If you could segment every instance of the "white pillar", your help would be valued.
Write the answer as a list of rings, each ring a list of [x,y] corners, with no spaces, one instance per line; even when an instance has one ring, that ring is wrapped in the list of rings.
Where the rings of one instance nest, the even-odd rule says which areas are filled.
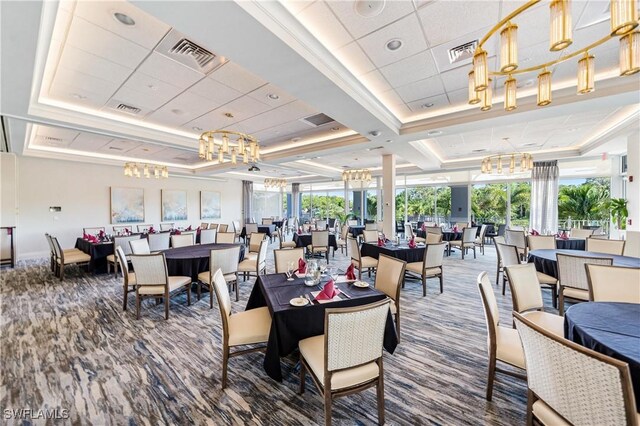
[[[382,178],[383,182],[383,198],[384,202],[383,209],[383,215],[384,219],[383,228],[385,236],[392,239],[395,237],[396,220],[395,215],[395,189],[396,167],[396,160],[394,154],[382,155],[383,163],[383,174]]]
[[[344,212],[347,216],[350,212],[350,209],[349,204],[350,200],[349,193],[349,185],[348,181],[344,181]]]
[[[383,216],[382,200],[384,199],[382,192],[382,180],[380,176],[376,177],[376,194],[377,200],[376,206],[377,208],[376,213],[377,219],[375,220],[379,221],[382,220]]]
[[[629,215],[627,221],[626,230],[640,231],[640,131],[636,130],[627,137],[627,162],[628,166],[627,171],[628,180],[626,193],[628,202],[627,207]]]
[[[509,182],[507,182],[506,185],[506,212],[505,224],[508,229],[511,225],[511,186]]]

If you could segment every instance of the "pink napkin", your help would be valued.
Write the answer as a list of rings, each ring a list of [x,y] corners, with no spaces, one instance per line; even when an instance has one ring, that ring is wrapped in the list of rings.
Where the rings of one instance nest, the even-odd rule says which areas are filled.
[[[346,271],[346,273],[345,275],[347,280],[356,280],[355,269],[353,264],[350,264]]]
[[[152,225],[148,230],[148,233],[151,234],[155,233],[155,231]]]
[[[453,228],[453,232],[457,233],[458,231],[458,230],[457,226],[454,226]]]
[[[533,228],[530,232],[530,233],[532,236],[536,236],[540,235],[538,231],[534,229]]]
[[[177,230],[175,230],[173,235],[181,235],[181,231],[176,229]]]
[[[192,229],[191,225],[189,225],[189,227],[185,230],[187,231],[191,231]]]
[[[303,260],[305,259],[300,258],[298,262],[298,273],[300,273],[301,274],[306,272],[306,262]]]
[[[83,238],[84,240],[88,240],[89,239],[89,235],[85,233],[83,233]]]
[[[315,298],[317,300],[330,300],[332,299],[339,294],[339,289],[338,291],[335,287],[334,282],[331,278],[325,285],[323,289]]]
[[[424,223],[423,222],[421,230],[422,229],[424,231],[426,231],[426,224]]]
[[[100,230],[99,233],[99,237],[101,238],[105,237],[105,232],[104,230]]]
[[[384,240],[382,238],[378,238],[377,245],[380,247],[384,246],[385,244]]]
[[[569,238],[566,232],[567,231],[563,231],[561,235],[560,234],[560,238],[564,240],[568,240]]]
[[[416,248],[416,245],[415,238],[412,237],[408,244],[409,248]]]

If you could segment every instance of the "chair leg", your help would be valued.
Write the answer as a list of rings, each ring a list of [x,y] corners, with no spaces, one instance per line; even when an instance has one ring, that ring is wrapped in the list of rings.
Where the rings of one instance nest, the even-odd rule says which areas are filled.
[[[239,284],[237,278],[235,282],[234,282],[236,297],[236,302],[239,301]]]
[[[561,288],[558,294],[558,307],[559,315],[562,316],[564,315],[564,297],[562,288]]]
[[[551,288],[552,300],[552,306],[557,309],[558,307],[558,301],[557,296],[558,298],[557,289],[557,285],[553,285]]]
[[[400,318],[399,311],[397,311],[395,317],[396,315],[396,331],[398,340],[398,344],[399,343],[401,339],[400,336]],[[397,306],[396,308],[398,309]]]
[[[59,277],[60,281],[63,281],[64,277],[64,265],[61,261]]]
[[[306,371],[302,355],[300,355],[300,374],[299,393],[300,395],[304,394],[305,390],[305,375]]]
[[[443,274],[442,272],[439,276],[440,286],[440,293],[443,293]]]
[[[476,248],[474,245],[473,249],[474,259],[478,258],[476,256]]]
[[[165,320],[168,320],[169,316],[169,307],[170,301],[169,294],[168,290],[166,291],[165,292],[164,298],[165,316]]]
[[[141,302],[139,293],[136,290],[136,319],[139,320],[140,318],[140,308]]]
[[[187,298],[188,306],[192,305],[191,304],[191,283],[190,283],[186,286]]]
[[[534,402],[534,398],[533,393],[530,389],[528,389],[527,394],[527,404],[526,421],[526,425],[528,426],[532,426],[533,424],[533,415],[532,406]]]
[[[499,264],[498,264],[496,272],[496,286],[500,285],[499,284],[500,271],[500,267]]]
[[[126,311],[127,309],[128,287],[127,289],[128,286],[125,285],[124,288],[123,305],[123,311]]]
[[[209,285],[210,301],[210,309],[213,309],[213,294],[214,290],[213,288],[213,284],[211,284]]]
[[[427,291],[426,282],[426,278],[424,274],[422,276],[423,297],[426,297]]]
[[[503,280],[502,295],[505,295],[506,289],[506,277],[503,272]]]
[[[493,384],[495,376],[496,362],[495,354],[491,354],[490,357],[488,369],[488,377],[487,381],[486,400],[490,402],[492,398]]]
[[[222,379],[222,389],[225,389],[227,385],[227,373],[228,365],[229,353],[229,349],[226,345],[223,349],[223,358]]]
[[[380,371],[378,379],[378,382],[376,386],[377,399],[378,417],[378,424],[382,426],[385,422],[385,412],[384,389],[384,383],[383,374],[382,359],[380,359]]]
[[[201,297],[201,289],[202,283],[199,281],[198,280],[197,287],[197,301],[200,301]]]
[[[332,398],[330,386],[329,387],[325,387],[324,392],[324,396],[325,402],[324,400],[325,418],[325,426],[330,426],[332,422],[331,416],[332,410]]]

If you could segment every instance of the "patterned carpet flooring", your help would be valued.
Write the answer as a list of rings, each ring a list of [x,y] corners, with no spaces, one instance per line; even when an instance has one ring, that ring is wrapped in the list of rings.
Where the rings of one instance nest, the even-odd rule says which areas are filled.
[[[122,283],[111,275],[91,275],[72,267],[64,283],[53,277],[44,261],[21,264],[16,270],[3,270],[0,275],[2,349],[1,354],[0,405],[1,409],[68,409],[70,423],[103,425],[220,424],[308,425],[324,423],[323,402],[309,378],[305,395],[298,395],[297,355],[282,359],[284,382],[278,383],[266,376],[262,367],[263,354],[255,353],[230,359],[228,388],[221,391],[221,321],[217,305],[209,309],[208,296],[188,307],[184,293],[171,301],[169,321],[163,319],[164,307],[148,300],[143,304],[141,320],[135,320],[134,296],[130,295],[127,312],[122,312]],[[439,294],[437,280],[429,280],[427,297],[423,297],[419,280],[408,280],[401,294],[402,340],[394,354],[384,353],[386,418],[388,424],[437,424],[448,425],[479,424],[502,425],[525,424],[526,383],[507,376],[497,375],[492,403],[484,399],[487,369],[486,327],[476,283],[476,276],[486,269],[495,280],[495,250],[487,246],[486,254],[461,260],[459,251],[445,259],[445,293]],[[334,424],[373,424],[377,422],[375,389],[338,399],[333,408]],[[511,297],[496,290],[503,325],[511,323]],[[243,310],[253,284],[253,279],[241,284],[241,301],[232,303],[234,311]],[[346,267],[349,260],[338,252],[331,262],[332,266]],[[274,271],[272,260],[267,271]]]

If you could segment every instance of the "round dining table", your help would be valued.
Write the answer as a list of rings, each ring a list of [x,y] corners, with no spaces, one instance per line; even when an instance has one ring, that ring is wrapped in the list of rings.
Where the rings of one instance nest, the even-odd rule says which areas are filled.
[[[239,246],[240,250],[239,261],[244,260],[244,245],[240,244],[198,244],[194,245],[168,249],[162,251],[165,255],[167,266],[168,276],[188,276],[195,282],[198,278],[198,274],[209,270],[210,250],[216,250]]]
[[[586,248],[586,240],[582,238],[568,238],[564,239],[560,238],[556,238],[555,243],[556,241],[556,248],[558,249],[575,250],[579,250],[584,251]]]
[[[553,277],[558,278],[557,260],[556,255],[561,254],[576,255],[588,257],[607,258],[612,258],[614,266],[637,268],[640,267],[640,258],[607,254],[595,252],[558,249],[542,249],[529,251],[528,263],[533,263],[537,271]]]
[[[636,409],[640,412],[640,304],[612,302],[584,302],[569,307],[565,313],[564,332],[567,339],[600,353],[627,363],[629,367],[636,400]]]

